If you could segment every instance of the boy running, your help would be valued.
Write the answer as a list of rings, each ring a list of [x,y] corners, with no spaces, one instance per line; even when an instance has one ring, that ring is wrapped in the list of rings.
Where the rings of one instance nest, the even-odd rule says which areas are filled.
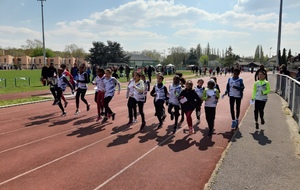
[[[177,128],[178,120],[180,114],[179,111],[180,107],[180,103],[178,99],[179,96],[182,90],[180,83],[180,79],[178,75],[175,75],[173,78],[173,82],[169,87],[169,93],[168,108],[168,112],[170,115],[172,121],[175,117],[174,130],[173,128],[173,133],[175,133]],[[173,109],[174,107],[174,111],[172,111]]]

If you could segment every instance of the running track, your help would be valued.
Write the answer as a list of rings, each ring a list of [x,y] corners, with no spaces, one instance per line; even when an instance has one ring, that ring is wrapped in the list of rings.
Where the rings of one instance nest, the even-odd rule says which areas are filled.
[[[95,122],[96,116],[96,106],[91,95],[85,98],[92,104],[91,109],[88,113],[84,104],[80,101],[81,111],[80,115],[75,116],[75,100],[69,100],[69,104],[66,110],[69,114],[65,117],[60,117],[61,112],[57,106],[51,106],[52,102],[46,102],[0,109],[0,189],[5,190],[24,189],[65,189],[141,189],[145,190],[150,189],[203,189],[232,136],[230,129],[231,121],[228,96],[220,100],[217,107],[217,114],[215,124],[216,131],[212,138],[207,138],[207,124],[205,118],[204,109],[202,109],[201,122],[198,126],[194,125],[197,134],[189,135],[183,131],[187,129],[186,120],[182,123],[180,128],[175,135],[172,135],[173,123],[168,116],[161,130],[155,130],[158,122],[154,114],[153,98],[149,94],[145,105],[146,125],[145,132],[139,133],[141,119],[138,115],[138,122],[130,127],[126,126],[127,120],[127,100],[125,96],[125,90],[121,90],[120,95],[116,94],[111,103],[111,108],[116,114],[116,120],[103,124]],[[240,73],[246,87],[242,103],[240,121],[249,106],[254,76],[249,73]],[[223,95],[228,76],[217,77]],[[205,84],[209,78],[205,77]],[[195,112],[193,118],[195,123]]]

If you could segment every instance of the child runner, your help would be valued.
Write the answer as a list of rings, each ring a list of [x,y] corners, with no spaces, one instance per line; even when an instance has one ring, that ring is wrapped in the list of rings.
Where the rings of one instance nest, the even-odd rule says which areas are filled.
[[[150,93],[151,96],[154,97],[155,115],[158,118],[159,122],[157,129],[160,129],[166,116],[165,115],[165,111],[164,104],[166,99],[167,101],[167,96],[168,92],[167,88],[162,83],[164,78],[162,74],[157,74],[157,82]]]
[[[177,75],[176,74],[173,78],[173,82],[169,87],[169,93],[168,108],[168,112],[170,115],[172,121],[175,117],[174,130],[173,128],[173,133],[175,133],[177,128],[178,120],[180,114],[179,111],[180,107],[180,103],[178,99],[179,96],[182,90],[180,83],[180,77]],[[174,111],[171,110],[174,108]]]
[[[133,97],[135,101],[134,107],[136,107],[136,103],[138,105],[139,111],[140,114],[142,119],[142,123],[140,127],[140,131],[142,131],[146,124],[145,119],[144,111],[145,95],[144,93],[145,91],[144,81],[140,79],[141,77],[141,73],[139,72],[135,72],[134,77],[134,87],[133,85],[134,92]]]
[[[256,124],[256,129],[259,129],[258,118],[258,113],[260,114],[261,124],[263,125],[265,124],[264,115],[264,108],[268,98],[268,96],[267,96],[270,91],[270,85],[266,78],[267,75],[265,71],[261,70],[258,73],[258,78],[259,80],[254,83],[253,91],[252,96],[252,100],[255,101],[254,115]]]
[[[57,94],[56,97],[56,101],[62,112],[62,115],[60,116],[66,116],[67,113],[65,112],[64,108],[61,103],[60,99],[62,95],[65,90],[67,85],[71,88],[73,94],[74,90],[74,89],[72,85],[68,80],[63,73],[64,71],[64,69],[60,68],[58,70],[57,82],[57,86],[56,90]]]
[[[109,106],[109,104],[113,97],[115,92],[115,87],[118,86],[118,94],[120,94],[120,85],[119,81],[115,78],[110,75],[112,75],[112,71],[110,69],[106,69],[105,72],[105,79],[103,80],[105,88],[104,101],[105,113],[105,117],[103,118],[102,123],[105,123],[111,116],[113,121],[115,118],[115,114],[111,109]]]
[[[198,103],[199,101],[200,103],[200,99],[197,94],[193,88],[193,82],[190,80],[189,79],[186,83],[186,87],[180,94],[178,99],[179,99],[182,106],[182,109],[185,114],[187,119],[187,123],[189,128],[189,134],[193,134],[194,132],[192,123],[192,119],[191,115],[195,108]]]
[[[66,64],[61,64],[61,66],[60,66],[63,70],[63,75],[66,75],[64,76],[69,77],[69,81],[72,85],[73,87],[75,86],[74,79],[70,72],[67,70],[66,65]],[[68,104],[68,100],[67,102],[66,100],[63,94],[62,94],[61,98],[64,102],[64,108],[66,108]]]
[[[134,89],[133,87],[135,82],[134,78],[136,71],[135,71],[133,72],[132,73],[132,77],[129,82],[127,86],[127,90],[126,97],[128,100],[127,104],[128,110],[128,114],[129,122],[126,124],[129,125],[132,123],[136,123],[137,121],[137,112],[135,100],[133,96],[134,94]],[[133,118],[134,115],[134,120]]]
[[[213,77],[210,78],[213,79],[215,82],[215,87],[213,88],[216,88],[219,92],[220,94],[221,92],[219,86],[217,83],[217,79],[214,75]]]
[[[81,100],[85,103],[87,107],[87,111],[91,110],[90,109],[90,105],[85,98],[85,95],[87,90],[88,76],[86,72],[85,71],[85,65],[83,64],[79,66],[79,68],[78,79],[76,80],[78,85],[76,96],[75,95],[76,101],[76,108],[75,115],[79,114],[80,113],[79,108],[79,99],[81,96]]]
[[[185,88],[186,81],[185,78],[181,77],[180,78],[180,84],[183,91]],[[181,110],[181,118],[180,122],[182,123],[184,120],[184,113],[182,109]],[[182,77],[182,74],[181,75]]]
[[[244,86],[243,79],[239,77],[240,71],[239,69],[234,69],[233,73],[233,77],[229,78],[226,86],[226,90],[224,95],[223,96],[223,97],[228,94],[229,98],[230,105],[230,109],[232,120],[232,129],[236,129],[238,126],[238,121],[240,113],[241,100],[243,96]],[[236,102],[236,113],[235,115],[234,105]]]
[[[219,97],[220,97],[219,92],[218,90],[214,88],[215,84],[215,81],[212,79],[210,79],[207,84],[207,88],[205,88],[205,89],[202,96],[202,100],[206,101],[205,102],[205,110],[206,118],[208,125],[209,129],[208,136],[212,136],[214,128],[214,123],[216,112],[216,108]]]
[[[100,68],[98,68],[96,72],[97,74],[95,81],[95,83],[97,86],[97,98],[96,96],[97,110],[98,116],[96,120],[97,123],[98,121],[103,118],[100,116],[104,115],[104,97],[105,89],[104,80],[105,78],[104,71],[105,73],[104,69]]]
[[[203,86],[204,81],[203,79],[199,79],[197,82],[197,86],[195,87],[195,91],[200,99],[200,100],[196,106],[196,110],[197,124],[201,123],[200,122],[201,109],[202,103],[203,102],[202,99],[202,95],[205,88]]]
[[[146,76],[143,74],[141,74],[141,80],[145,81],[144,82],[145,89],[144,87],[145,103],[147,99],[147,91],[150,91],[150,83],[147,79],[146,81]]]

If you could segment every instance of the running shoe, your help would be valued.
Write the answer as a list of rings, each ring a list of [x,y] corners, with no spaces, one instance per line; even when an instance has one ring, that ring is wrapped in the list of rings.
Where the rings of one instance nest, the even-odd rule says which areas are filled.
[[[259,124],[258,123],[254,124],[256,125],[256,129],[259,129]]]
[[[115,115],[117,114],[113,113],[111,115],[112,120],[115,120]]]
[[[142,124],[140,128],[140,131],[142,131],[146,125],[146,122],[142,122]]]
[[[62,116],[66,116],[67,114],[67,112],[64,112],[60,115]]]
[[[137,123],[137,119],[135,119],[134,118],[133,123]]]
[[[232,120],[232,123],[231,128],[234,129],[236,128],[236,120]]]
[[[264,118],[261,118],[261,124],[264,125],[265,123],[265,122]]]
[[[78,110],[76,110],[74,114],[75,115],[77,115],[81,112]]]
[[[102,121],[102,123],[104,123],[109,119],[106,117],[104,117]]]
[[[163,128],[162,127],[162,123],[159,123],[158,127],[157,125],[157,129]]]
[[[195,133],[194,132],[194,131],[192,127],[190,128],[189,129],[189,133],[190,135]]]
[[[100,116],[98,116],[96,120],[97,123],[99,121],[103,118]]]

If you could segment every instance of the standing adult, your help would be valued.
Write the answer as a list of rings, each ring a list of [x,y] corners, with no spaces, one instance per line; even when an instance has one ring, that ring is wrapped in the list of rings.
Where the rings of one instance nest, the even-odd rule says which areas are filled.
[[[284,63],[281,67],[280,74],[284,74],[285,75],[290,76],[290,71],[287,70],[287,67]]]
[[[45,65],[42,67],[41,76],[41,81],[44,87],[45,85],[46,87],[47,81],[47,72],[48,68],[47,65]]]
[[[79,70],[77,64],[78,63],[74,63],[74,65],[71,69],[71,75],[73,76],[74,80],[77,80],[78,78],[78,74]]]
[[[50,63],[50,64],[47,70],[47,78],[50,88],[50,90],[54,98],[56,97],[55,93],[55,89],[57,86],[57,72],[56,68],[55,68],[53,63]],[[54,106],[55,104],[55,100],[53,104]]]
[[[127,64],[125,67],[125,73],[127,80],[128,83],[130,79],[130,68]]]
[[[152,73],[153,70],[151,66],[148,66],[147,73],[150,84],[151,83]]]

